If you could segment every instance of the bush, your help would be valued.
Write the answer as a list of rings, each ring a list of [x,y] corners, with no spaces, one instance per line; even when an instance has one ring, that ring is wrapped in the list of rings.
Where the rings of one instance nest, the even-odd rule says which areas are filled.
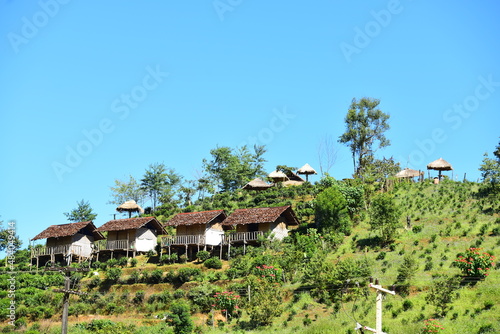
[[[163,276],[163,271],[160,269],[154,269],[149,276],[149,280],[148,281],[152,284],[154,284],[161,283]]]
[[[178,280],[182,283],[188,282],[201,275],[201,270],[197,268],[179,268],[177,276]]]
[[[198,252],[197,252],[196,256],[199,262],[204,262],[208,259],[210,258],[210,252],[203,250]]]
[[[190,316],[190,311],[188,305],[182,302],[174,302],[170,307],[170,312],[167,317],[167,322],[172,325],[174,330],[174,334],[187,334],[192,332],[194,328],[193,322]]]
[[[140,272],[137,270],[133,270],[135,271],[132,271],[130,276],[128,280],[129,283],[134,284],[138,283],[140,280]]]
[[[221,269],[222,267],[222,262],[219,258],[215,257],[213,257],[204,261],[204,266],[208,268],[215,269]]]
[[[136,305],[140,305],[143,304],[145,296],[145,292],[141,290],[139,291],[137,291],[135,295],[132,299],[132,303]]]
[[[128,258],[126,257],[122,257],[117,260],[117,265],[121,267],[126,267],[128,264]]]
[[[109,268],[106,273],[106,280],[113,282],[116,282],[120,277],[122,273],[122,269],[118,268]]]
[[[487,276],[490,269],[493,265],[494,261],[494,257],[488,253],[484,252],[480,253],[481,248],[469,248],[464,255],[459,254],[458,258],[455,261],[456,265],[462,270],[462,275],[483,278]]]
[[[406,311],[407,311],[413,308],[413,304],[411,300],[406,299],[403,303],[403,310]]]
[[[414,233],[418,233],[422,231],[423,227],[423,225],[416,225],[412,227],[412,232]]]
[[[136,266],[138,262],[139,261],[135,258],[132,258],[130,261],[131,268],[132,267],[136,267]]]

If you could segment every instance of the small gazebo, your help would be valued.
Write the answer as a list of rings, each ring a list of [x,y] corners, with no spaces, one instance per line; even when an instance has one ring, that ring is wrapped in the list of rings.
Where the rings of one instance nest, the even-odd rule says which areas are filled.
[[[129,218],[131,218],[132,211],[133,212],[137,212],[142,214],[144,213],[144,209],[137,204],[134,200],[130,200],[125,202],[116,208],[117,211],[121,213],[124,212],[128,212],[129,214]]]
[[[395,175],[395,177],[400,178],[406,178],[410,179],[421,175],[421,172],[419,171],[407,168],[405,168],[399,172]]]
[[[255,179],[249,182],[244,186],[243,185],[242,189],[249,190],[264,190],[269,188],[273,186],[272,185],[267,183],[261,179],[259,178],[255,178]]]
[[[308,181],[308,175],[317,174],[317,173],[307,162],[305,165],[300,168],[297,172],[297,174],[307,175],[306,176],[306,181]]]
[[[453,170],[453,169],[450,163],[441,158],[439,158],[439,159],[432,162],[427,165],[427,169],[430,170],[438,170],[439,172],[439,180],[441,180],[441,173],[442,171],[446,171]]]

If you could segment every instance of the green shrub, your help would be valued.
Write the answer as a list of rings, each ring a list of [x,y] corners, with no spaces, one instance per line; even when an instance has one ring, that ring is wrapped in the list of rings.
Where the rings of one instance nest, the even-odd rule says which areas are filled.
[[[210,252],[203,250],[198,252],[197,252],[196,256],[199,262],[204,262],[208,259],[210,258]]]
[[[154,284],[161,283],[162,281],[163,275],[163,271],[160,269],[155,269],[150,273],[148,281],[149,283]]]
[[[185,293],[186,294],[184,290],[178,289],[175,291],[174,292],[173,297],[176,299],[180,299],[185,297]]]
[[[189,268],[185,267],[179,269],[177,275],[178,280],[182,283],[188,282],[201,275],[201,270],[197,268]]]
[[[120,277],[122,273],[122,269],[120,268],[109,268],[106,272],[106,280],[113,282],[116,282]]]
[[[136,267],[138,262],[138,261],[136,258],[132,258],[130,261],[131,268],[132,267]]]
[[[406,299],[405,301],[404,301],[402,306],[404,311],[407,311],[413,308],[413,304],[411,300]]]
[[[134,297],[132,299],[132,303],[136,305],[140,305],[143,304],[145,296],[145,292],[141,290],[136,292]]]
[[[488,274],[490,270],[494,263],[493,258],[489,253],[484,252],[480,253],[481,248],[470,248],[463,254],[459,254],[457,259],[455,261],[456,265],[462,270],[462,274],[466,276],[470,276],[474,277],[485,278]]]
[[[208,259],[204,262],[204,266],[208,268],[215,269],[221,269],[222,267],[222,262],[219,258],[215,257],[213,257]]]
[[[414,233],[418,233],[422,231],[423,227],[423,225],[416,225],[412,227],[412,232]]]
[[[135,270],[131,272],[131,274],[128,279],[128,282],[134,284],[138,283],[140,280],[140,272],[137,270]]]
[[[126,267],[128,264],[128,258],[126,257],[122,257],[117,260],[117,265],[121,267]]]
[[[174,334],[187,334],[192,332],[194,328],[194,324],[190,316],[190,310],[188,305],[182,302],[174,302],[170,307],[170,312],[167,317],[167,322],[172,326],[174,330]]]

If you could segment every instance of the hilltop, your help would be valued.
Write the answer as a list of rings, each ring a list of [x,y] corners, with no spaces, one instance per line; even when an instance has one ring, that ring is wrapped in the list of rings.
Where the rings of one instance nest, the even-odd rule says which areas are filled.
[[[500,205],[496,195],[487,194],[480,183],[446,181],[436,185],[427,180],[420,183],[390,182],[383,184],[363,184],[353,180],[337,181],[327,178],[318,183],[259,192],[236,191],[219,194],[188,207],[186,211],[221,209],[231,212],[238,208],[291,205],[302,224],[280,243],[262,239],[259,247],[247,247],[246,252],[235,248],[230,260],[213,257],[209,260],[183,263],[183,259],[162,258],[152,253],[128,261],[124,258],[103,263],[92,263],[90,273],[73,273],[72,287],[89,293],[83,296],[72,296],[70,308],[70,333],[157,333],[182,328],[168,325],[193,322],[193,330],[200,333],[248,332],[253,333],[353,333],[357,322],[375,328],[375,291],[368,287],[369,277],[377,278],[384,287],[397,290],[396,296],[386,296],[383,302],[384,330],[389,333],[421,333],[425,320],[435,317],[444,328],[440,333],[486,333],[500,332],[498,309],[500,302],[498,261],[483,279],[465,278],[455,260],[469,248],[476,248],[482,254],[498,255],[500,247]],[[52,292],[52,287],[62,287],[62,274],[41,271],[18,273],[16,295],[19,332],[40,333],[58,333],[62,295]],[[357,190],[362,191],[364,202],[350,202],[352,227],[347,236],[319,229],[315,222],[315,208],[317,195],[332,187],[341,188],[347,198],[354,198]],[[370,228],[369,203],[382,189],[393,198],[401,213],[395,241],[381,245],[378,233]],[[224,293],[238,298],[226,298],[224,306],[234,311],[233,317],[221,311],[223,303],[214,296]],[[19,269],[27,269],[26,262],[27,251],[19,251],[16,260]],[[7,286],[2,296],[3,307],[7,305]],[[12,329],[4,323],[5,332]],[[2,282],[8,278],[4,272]]]

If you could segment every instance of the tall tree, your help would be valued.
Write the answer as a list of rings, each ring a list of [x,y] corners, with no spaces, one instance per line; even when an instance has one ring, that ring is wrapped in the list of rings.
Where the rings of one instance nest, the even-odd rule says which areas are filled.
[[[315,201],[315,216],[316,224],[321,231],[324,231],[338,233],[342,233],[346,235],[350,235],[352,224],[349,215],[346,199],[342,193],[337,187],[333,186],[326,189],[318,195]]]
[[[373,158],[374,152],[378,149],[375,146],[376,141],[378,141],[378,147],[382,148],[390,145],[390,141],[385,137],[384,132],[390,128],[387,122],[389,115],[382,112],[378,107],[380,100],[371,98],[364,97],[359,100],[353,99],[345,119],[346,127],[346,132],[339,137],[339,142],[348,145],[351,151],[354,165],[354,174],[359,177],[362,173],[364,168]]]
[[[264,146],[255,145],[253,154],[248,150],[247,146],[243,146],[236,151],[228,147],[219,147],[210,151],[213,160],[203,160],[203,167],[210,179],[214,180],[219,187],[221,191],[231,191],[242,187],[253,178],[264,175],[264,169],[263,165],[266,160],[262,157],[266,151]]]
[[[12,253],[20,248],[23,242],[19,239],[19,236],[15,234],[16,230],[16,225],[14,221],[9,222],[7,228],[3,228],[3,222],[4,221],[0,220],[0,251],[5,251],[8,247],[8,253]]]
[[[94,213],[88,201],[87,202],[82,199],[80,202],[77,202],[77,208],[74,209],[69,212],[64,213],[68,220],[72,222],[93,221],[97,216],[98,215]]]
[[[109,201],[110,204],[120,205],[125,202],[129,200],[133,200],[137,203],[142,206],[143,204],[146,193],[139,183],[136,181],[134,177],[130,175],[128,182],[123,182],[119,180],[115,180],[115,186],[111,186],[110,188],[112,192],[112,200]]]
[[[487,187],[492,190],[496,190],[500,184],[500,142],[496,149],[493,153],[496,159],[492,158],[489,158],[487,153],[484,154],[484,157],[479,169],[481,173],[483,180]]]
[[[373,197],[369,212],[371,229],[379,232],[382,244],[389,244],[393,242],[397,234],[397,228],[401,227],[400,217],[401,215],[401,211],[391,195],[386,193],[381,193]]]
[[[174,190],[180,185],[182,178],[172,169],[167,169],[163,163],[150,164],[141,182],[141,187],[148,195],[152,201],[152,210],[155,211],[158,203],[162,202],[164,203],[169,201],[173,198]]]

